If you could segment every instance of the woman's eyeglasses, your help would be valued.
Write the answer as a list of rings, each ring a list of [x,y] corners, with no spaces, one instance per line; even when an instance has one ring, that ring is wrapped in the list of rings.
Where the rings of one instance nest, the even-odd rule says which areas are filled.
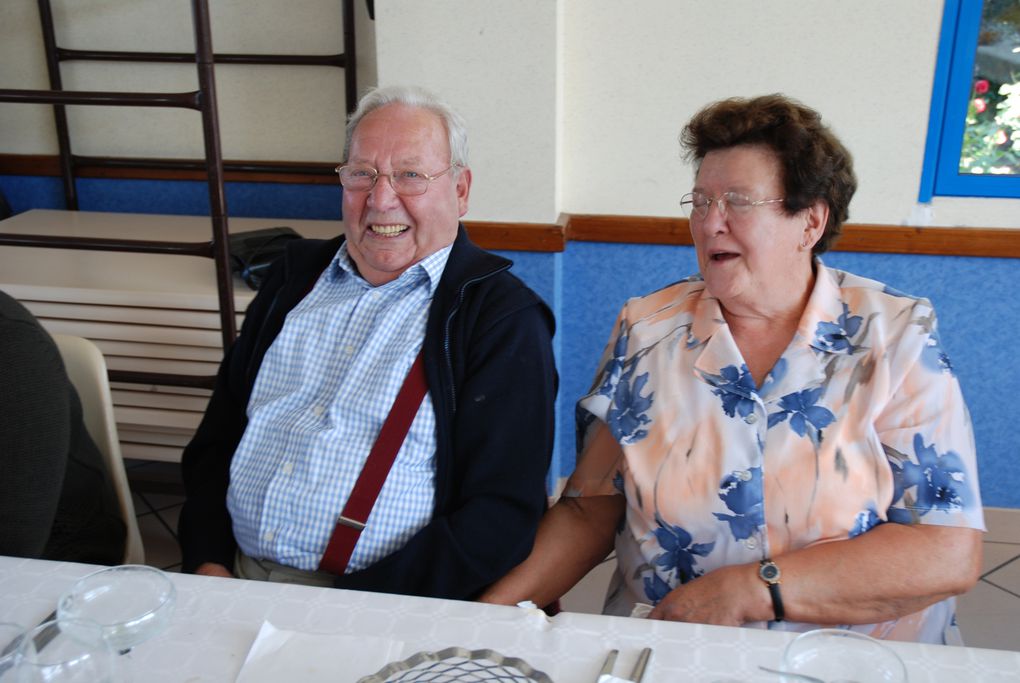
[[[702,220],[707,217],[710,207],[715,202],[721,215],[724,219],[731,210],[734,215],[741,215],[748,214],[753,208],[768,204],[783,202],[785,198],[753,200],[746,195],[735,192],[727,192],[717,197],[712,197],[700,192],[691,192],[681,197],[680,204],[686,214],[692,219]]]

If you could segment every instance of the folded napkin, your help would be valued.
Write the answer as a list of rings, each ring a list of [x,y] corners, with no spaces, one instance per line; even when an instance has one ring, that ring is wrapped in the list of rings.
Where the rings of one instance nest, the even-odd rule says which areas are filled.
[[[304,633],[280,629],[265,621],[250,650],[237,679],[237,683],[278,683],[282,681],[300,681],[304,683],[352,683],[364,676],[374,674],[387,664],[400,658],[405,643],[378,637]]]
[[[535,603],[529,600],[517,602],[516,606],[524,610],[526,614],[526,618],[530,625],[540,630],[548,630],[551,626],[551,620],[545,612],[537,607]]]
[[[629,616],[633,618],[646,618],[653,609],[653,606],[649,604],[638,602],[634,606],[630,615]]]

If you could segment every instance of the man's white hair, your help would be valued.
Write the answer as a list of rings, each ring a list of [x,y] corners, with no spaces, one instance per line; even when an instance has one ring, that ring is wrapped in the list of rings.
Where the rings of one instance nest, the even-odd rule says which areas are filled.
[[[363,117],[375,110],[390,104],[397,103],[428,110],[439,116],[447,132],[451,157],[450,162],[458,166],[454,173],[468,166],[468,142],[467,131],[464,119],[445,102],[432,92],[416,86],[392,86],[371,89],[360,99],[356,109],[349,117],[346,128],[346,136],[342,158],[347,162],[354,132]]]

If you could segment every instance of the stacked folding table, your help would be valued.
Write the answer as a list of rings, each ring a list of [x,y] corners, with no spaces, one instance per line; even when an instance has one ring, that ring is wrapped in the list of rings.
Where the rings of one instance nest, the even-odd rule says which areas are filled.
[[[102,351],[110,369],[190,375],[215,375],[223,353],[215,269],[212,259],[187,256],[5,246],[0,246],[0,289],[22,302],[50,332],[81,336],[92,340]],[[114,382],[111,386],[121,445],[125,458],[176,461],[201,419],[211,391],[204,389]],[[0,233],[73,236],[168,241],[208,241],[212,235],[209,217],[32,210],[0,222]],[[230,233],[287,225],[305,237],[331,238],[342,232],[340,221],[230,218]],[[235,277],[234,288],[238,325],[255,292]]]

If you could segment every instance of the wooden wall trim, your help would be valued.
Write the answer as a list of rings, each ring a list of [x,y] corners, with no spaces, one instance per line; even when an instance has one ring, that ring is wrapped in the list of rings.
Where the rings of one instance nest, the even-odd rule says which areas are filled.
[[[927,227],[921,228],[908,226],[847,224],[833,250],[875,253],[892,253],[1015,258],[1020,258],[1020,229]]]
[[[657,244],[693,246],[687,218],[669,218],[638,216],[571,214],[566,227],[568,241],[620,242],[624,243]]]
[[[572,214],[563,216],[558,224],[470,221],[465,224],[475,242],[485,249],[545,252],[562,252],[569,241],[674,245],[691,246],[692,242],[686,218],[610,215]],[[869,224],[847,224],[834,250],[870,253],[890,253],[1020,258],[1020,229],[923,227]],[[0,175],[59,176],[57,157],[50,155],[22,155],[0,154]],[[82,167],[80,175],[84,177],[169,179],[205,179],[204,172],[194,171]],[[337,182],[331,177],[266,173],[246,171],[226,173],[227,181],[331,184]]]
[[[520,223],[464,221],[464,225],[473,241],[484,249],[547,252],[563,252],[566,246],[565,231],[560,225]]]
[[[833,250],[858,252],[1020,258],[1020,229],[925,227],[849,223],[844,225],[842,233]],[[680,245],[688,246],[693,244],[686,218],[670,218],[602,215],[571,215],[567,224],[567,241],[588,241]]]

